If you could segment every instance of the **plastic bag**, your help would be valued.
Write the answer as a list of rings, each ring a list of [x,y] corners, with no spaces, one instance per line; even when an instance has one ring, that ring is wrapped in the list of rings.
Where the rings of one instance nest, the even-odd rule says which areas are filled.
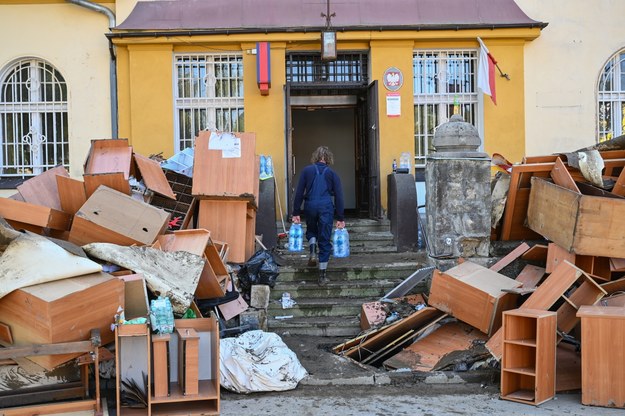
[[[334,232],[333,239],[333,256],[337,258],[346,257],[350,256],[350,251],[349,234],[346,228],[341,229],[337,228]]]
[[[279,268],[272,254],[267,250],[259,250],[240,268],[237,274],[242,291],[248,292],[251,290],[251,286],[257,284],[262,284],[267,285],[273,288],[279,274]]]
[[[168,297],[158,297],[160,298],[151,300],[150,310],[151,326],[153,331],[159,334],[165,334],[172,333],[174,328],[174,318],[172,305]]]

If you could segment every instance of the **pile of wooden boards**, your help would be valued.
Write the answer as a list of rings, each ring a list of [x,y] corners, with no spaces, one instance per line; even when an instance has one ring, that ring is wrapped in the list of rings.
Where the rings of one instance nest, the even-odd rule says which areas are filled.
[[[18,193],[0,203],[0,221],[6,221],[0,229],[0,287],[0,345],[12,348],[90,340],[91,329],[99,329],[102,345],[111,343],[115,337],[110,327],[122,307],[126,312],[126,319],[149,316],[148,297],[165,296],[170,297],[175,314],[181,316],[189,307],[199,314],[193,299],[217,299],[225,297],[228,291],[236,291],[227,262],[243,262],[253,254],[255,213],[258,196],[258,165],[255,153],[255,136],[251,133],[236,133],[236,150],[224,157],[226,150],[210,147],[211,132],[202,132],[196,141],[193,173],[194,179],[172,171],[163,171],[159,162],[136,153],[126,140],[93,140],[85,163],[82,179],[72,178],[64,167],[56,167],[23,182],[18,188]],[[69,353],[27,357],[49,371],[74,360],[80,353]],[[217,306],[225,321],[247,310],[248,304],[240,297]],[[16,356],[14,362],[24,361]]]

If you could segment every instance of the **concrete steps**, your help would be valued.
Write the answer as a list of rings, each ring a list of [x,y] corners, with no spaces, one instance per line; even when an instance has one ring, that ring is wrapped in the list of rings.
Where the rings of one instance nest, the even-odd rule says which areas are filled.
[[[378,300],[418,269],[427,264],[427,255],[423,252],[398,253],[393,243],[393,236],[390,232],[390,223],[386,220],[380,222],[368,220],[347,220],[347,227],[350,233],[350,247],[351,255],[347,258],[330,259],[328,270],[329,283],[325,286],[318,286],[318,269],[307,267],[308,249],[300,253],[280,251],[285,263],[280,267],[280,274],[272,291],[268,314],[268,329],[279,334],[352,337],[360,332],[360,312],[362,303]],[[288,292],[296,304],[290,308],[282,309],[281,298],[284,292]]]

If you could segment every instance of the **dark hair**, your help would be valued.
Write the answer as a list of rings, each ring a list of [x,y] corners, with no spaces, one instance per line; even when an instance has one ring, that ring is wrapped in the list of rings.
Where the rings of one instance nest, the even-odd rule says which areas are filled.
[[[311,163],[315,163],[322,160],[328,165],[332,165],[334,162],[334,158],[333,154],[327,146],[319,146],[312,154],[311,159]]]

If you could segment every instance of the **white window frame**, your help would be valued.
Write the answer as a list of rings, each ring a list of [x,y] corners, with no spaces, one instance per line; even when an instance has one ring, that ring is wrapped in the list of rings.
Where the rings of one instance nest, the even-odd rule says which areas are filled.
[[[193,147],[195,138],[200,130],[214,130],[234,132],[244,131],[243,56],[241,52],[214,53],[175,54],[173,61],[174,121],[174,146],[176,153],[188,147]]]
[[[621,135],[625,134],[625,48],[616,53],[607,61],[602,70],[598,80],[597,95],[597,112],[596,116],[597,124],[597,142],[601,142],[615,138]]]
[[[53,65],[39,58],[26,57],[9,64],[0,74],[0,177],[20,177],[25,178],[37,175],[48,169],[61,165],[69,168],[68,101],[68,92],[67,85],[62,75]]]
[[[414,109],[415,168],[424,168],[428,154],[432,151],[431,145],[436,129],[445,122],[457,111],[466,121],[471,123],[480,131],[482,130],[483,108],[482,94],[478,94],[477,81],[478,56],[479,52],[475,49],[421,49],[413,51],[413,87]],[[448,61],[457,60],[454,55],[463,55],[461,59],[466,65],[448,65]],[[448,85],[459,87],[459,91],[449,91]],[[460,81],[449,83],[449,79]],[[425,130],[419,127],[425,125]]]

